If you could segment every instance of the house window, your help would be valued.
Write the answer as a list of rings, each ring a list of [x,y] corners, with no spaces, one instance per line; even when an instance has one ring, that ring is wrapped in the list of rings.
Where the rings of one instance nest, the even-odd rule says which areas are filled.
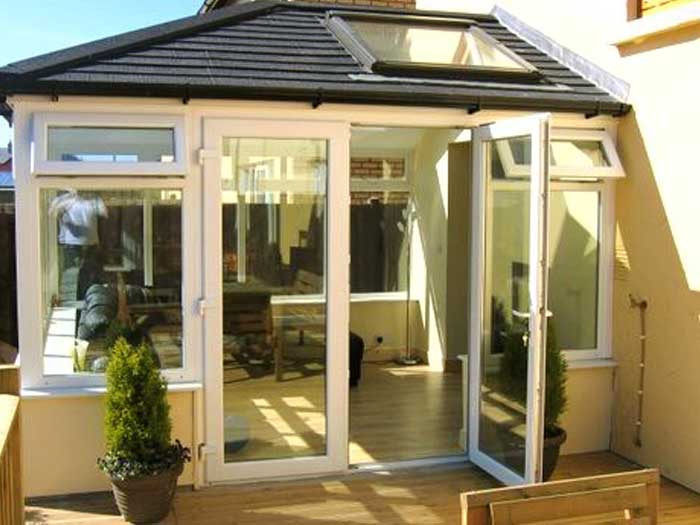
[[[397,292],[406,290],[407,233],[410,210],[410,193],[406,179],[407,159],[397,154],[352,156],[351,161],[351,207],[350,211],[351,251],[351,265],[350,269],[351,293],[358,294]]]
[[[553,179],[588,180],[599,180],[624,177],[624,172],[615,148],[607,132],[596,130],[555,130],[550,142],[550,174]],[[526,139],[515,138],[495,142],[499,154],[492,157],[494,163],[493,170],[495,178],[528,178],[530,173],[530,150]]]
[[[511,77],[519,80],[539,78],[536,69],[486,33],[468,21],[436,17],[355,13],[339,13],[329,12],[327,22],[329,27],[343,44],[369,69],[376,73],[396,73],[462,77],[468,78]]]
[[[695,2],[697,0],[628,0],[628,19],[632,20],[645,17],[664,11]]]
[[[182,322],[182,191],[165,188],[134,190],[115,189],[101,190],[78,190],[67,188],[42,189],[40,193],[42,304],[44,344],[43,360],[45,376],[103,373],[109,360],[109,348],[116,337],[123,335],[134,344],[144,343],[149,346],[162,369],[175,369],[183,367]]]
[[[548,299],[549,322],[553,325],[558,344],[566,351],[569,358],[584,359],[610,356],[609,323],[606,319],[609,315],[611,290],[606,269],[610,267],[613,235],[610,225],[610,210],[613,205],[613,183],[607,179],[624,175],[619,160],[610,140],[605,132],[581,130],[571,131],[554,129],[550,143],[549,258],[549,276]],[[528,226],[529,186],[526,180],[529,173],[529,145],[526,138],[493,141],[491,153],[494,215],[492,225],[495,240],[491,256],[497,277],[493,281],[494,290],[491,308],[491,332],[494,336],[493,355],[503,352],[497,334],[507,333],[504,327],[519,326],[525,332],[528,320],[528,274],[527,247],[523,244],[528,237],[519,230]]]
[[[27,211],[17,230],[29,241],[17,244],[22,280],[28,288],[19,306],[24,328],[19,335],[23,349],[23,389],[103,388],[111,343],[121,335],[134,344],[146,344],[170,383],[199,380],[201,364],[197,343],[199,321],[196,308],[187,308],[199,298],[200,258],[184,249],[200,235],[198,182],[188,175],[188,157],[185,142],[185,118],[181,115],[82,113],[36,113],[31,117],[33,146],[28,160],[17,165],[19,210]]]
[[[185,176],[187,162],[185,144],[184,118],[179,116],[164,116],[84,114],[35,114],[33,132],[32,173],[38,176],[82,175],[86,176],[113,175],[167,176]]]

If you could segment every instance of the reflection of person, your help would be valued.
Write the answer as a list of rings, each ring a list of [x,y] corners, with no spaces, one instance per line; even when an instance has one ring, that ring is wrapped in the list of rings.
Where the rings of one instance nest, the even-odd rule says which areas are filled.
[[[68,268],[79,267],[76,294],[76,299],[82,299],[87,288],[97,280],[102,272],[102,267],[98,247],[99,243],[98,222],[99,217],[107,217],[108,213],[105,205],[100,196],[92,192],[84,192],[78,193],[73,189],[54,197],[49,209],[50,214],[57,218],[59,227],[58,242],[63,254],[63,270],[60,275],[63,286],[63,276]]]

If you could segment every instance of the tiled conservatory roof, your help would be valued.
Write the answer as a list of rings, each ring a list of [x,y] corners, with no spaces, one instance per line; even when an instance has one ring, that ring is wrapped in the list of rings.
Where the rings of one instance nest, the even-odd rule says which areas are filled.
[[[326,102],[366,103],[460,107],[467,109],[522,109],[574,111],[588,113],[623,114],[628,106],[517,36],[492,16],[416,11],[410,13],[389,9],[257,0],[74,47],[11,64],[0,69],[0,95],[25,94],[69,94],[147,96],[188,98],[244,98],[270,100],[301,100],[316,104]],[[326,26],[326,14],[330,12],[364,12],[458,17],[472,23],[535,67],[542,76],[537,83],[517,83],[500,80],[465,80],[388,76],[377,74],[361,65]]]

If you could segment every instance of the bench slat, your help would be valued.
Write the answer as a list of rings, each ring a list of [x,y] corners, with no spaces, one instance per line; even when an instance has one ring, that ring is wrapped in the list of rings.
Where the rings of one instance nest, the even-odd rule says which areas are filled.
[[[491,520],[494,525],[513,525],[547,521],[609,513],[617,511],[621,513],[626,510],[636,511],[647,506],[647,498],[646,485],[641,484],[622,487],[615,487],[571,493],[491,503]]]

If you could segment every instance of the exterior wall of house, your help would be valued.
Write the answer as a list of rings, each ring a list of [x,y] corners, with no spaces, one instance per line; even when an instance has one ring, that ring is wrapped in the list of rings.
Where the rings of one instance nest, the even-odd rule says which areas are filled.
[[[111,489],[108,479],[96,466],[96,459],[104,454],[103,411],[104,396],[88,396],[90,397],[42,398],[23,399],[21,415],[23,463],[23,486],[26,497],[35,497],[62,494],[104,491]],[[192,449],[194,441],[194,396],[192,392],[169,393],[173,426],[173,436]],[[180,485],[193,485],[195,464],[189,462],[179,480]]]
[[[116,112],[122,114],[150,113],[155,115],[182,114],[186,117],[192,173],[197,175],[201,169],[194,153],[202,141],[202,118],[275,118],[312,124],[315,119],[357,123],[369,126],[415,126],[466,128],[516,115],[512,112],[482,112],[472,115],[456,109],[323,105],[312,112],[307,104],[210,101],[193,100],[186,106],[175,100],[93,99],[62,97],[57,104],[43,97],[29,97],[17,103],[16,121],[17,143],[27,144],[19,153],[26,170],[19,175],[27,177],[30,112]],[[465,242],[469,206],[459,203],[457,196],[466,194],[465,181],[455,175],[470,163],[461,145],[445,151],[446,138],[437,134],[417,148],[428,174],[425,181],[413,181],[417,191],[438,192],[421,204],[425,220],[423,233],[416,232],[426,244],[422,249],[435,259],[429,264],[447,271],[430,277],[443,286],[442,297],[430,298],[441,317],[433,318],[428,325],[429,348],[433,341],[440,357],[458,355],[466,350],[466,317],[464,308],[468,270],[456,254],[467,254],[454,248],[454,243]],[[26,471],[25,484],[28,496],[34,496],[104,490],[108,487],[105,479],[95,466],[95,459],[103,452],[102,419],[102,397],[87,394],[81,397],[48,397],[58,390],[37,391],[24,401],[23,430]],[[563,452],[570,453],[609,449],[613,368],[602,366],[591,368],[589,364],[571,369],[569,376],[569,410],[563,421],[570,437]],[[206,441],[206,436],[197,433],[198,423],[204,415],[194,393],[171,393],[174,422],[173,437],[180,438],[187,446]],[[351,318],[351,323],[370,334],[376,329],[369,324],[385,321],[387,315],[403,319],[404,311],[402,302],[389,312],[385,309],[380,316],[381,303],[366,303],[366,315]],[[556,125],[566,127],[589,127],[595,124],[579,115],[555,115]],[[457,213],[449,224],[446,219],[445,204],[451,191]],[[200,470],[191,465],[180,480],[184,484],[191,484]],[[417,299],[413,316],[415,323],[423,322],[424,314]],[[41,350],[24,346],[24,356],[41,355]],[[444,284],[452,279],[457,283],[444,292]],[[613,120],[607,119],[603,123],[614,128]],[[455,331],[444,332],[451,323]],[[453,130],[445,130],[447,134],[458,134]],[[453,260],[444,251],[456,256]]]
[[[617,184],[617,246],[614,288],[614,356],[618,363],[615,389],[612,446],[614,451],[645,465],[660,466],[664,475],[700,491],[700,450],[696,445],[700,429],[700,413],[697,408],[700,361],[700,245],[698,241],[698,198],[700,187],[697,161],[700,78],[695,64],[700,53],[700,11],[696,3],[672,7],[627,23],[627,2],[620,0],[562,1],[534,0],[499,0],[498,4],[534,28],[628,82],[634,112],[622,119],[618,132],[618,148],[628,177]],[[640,445],[636,444],[640,347],[640,310],[631,308],[629,296],[647,300],[647,357]],[[469,11],[490,11],[493,1],[419,0],[418,8]],[[639,37],[616,46],[611,44],[636,30]],[[645,35],[639,30],[646,25],[659,32]]]

